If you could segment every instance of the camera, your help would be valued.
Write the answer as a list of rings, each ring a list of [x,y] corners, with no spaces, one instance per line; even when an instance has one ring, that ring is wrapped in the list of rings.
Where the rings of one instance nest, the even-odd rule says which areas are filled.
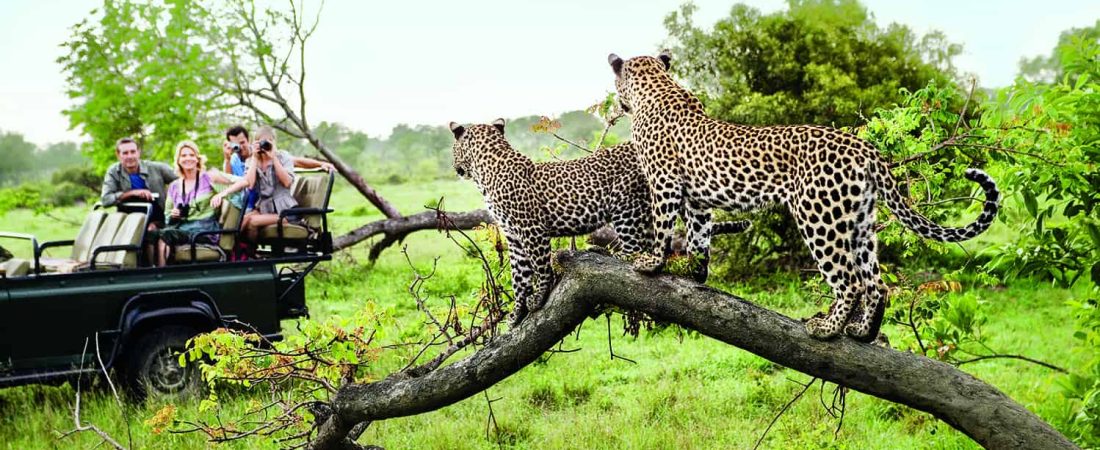
[[[230,146],[231,150],[233,153],[237,153],[239,154],[241,150],[241,146],[237,143],[232,143]]]
[[[176,206],[179,211],[179,220],[186,220],[189,214],[190,204],[180,204]]]
[[[261,140],[259,143],[259,147],[260,151],[265,152],[270,151],[273,149],[273,145],[270,141],[266,140]]]

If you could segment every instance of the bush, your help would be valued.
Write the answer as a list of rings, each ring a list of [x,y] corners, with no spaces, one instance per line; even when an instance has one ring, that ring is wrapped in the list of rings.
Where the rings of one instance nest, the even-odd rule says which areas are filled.
[[[48,205],[57,207],[64,206],[70,206],[80,202],[86,202],[90,198],[95,198],[97,193],[93,191],[89,191],[85,186],[69,181],[57,183],[50,186],[51,191],[45,196],[44,200]]]
[[[1090,360],[1081,371],[1060,380],[1064,395],[1075,403],[1068,428],[1070,436],[1076,442],[1086,448],[1100,448],[1100,300],[1091,299],[1084,302],[1070,302],[1070,306],[1076,310],[1077,330],[1074,335],[1081,343],[1082,349],[1090,355]]]
[[[53,173],[51,180],[54,185],[58,185],[62,183],[68,182],[91,195],[98,194],[101,188],[103,177],[97,174],[94,168],[89,165],[84,166],[77,166],[61,169]]]

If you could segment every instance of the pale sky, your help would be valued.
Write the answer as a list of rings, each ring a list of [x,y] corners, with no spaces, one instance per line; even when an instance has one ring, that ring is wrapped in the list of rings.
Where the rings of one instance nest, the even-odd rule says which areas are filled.
[[[662,21],[667,13],[677,9],[682,0],[565,0],[553,2],[524,0],[386,1],[328,0],[318,30],[307,51],[309,78],[307,85],[311,122],[336,121],[374,136],[385,136],[398,123],[440,125],[450,122],[487,122],[501,116],[552,115],[589,106],[614,88],[606,54],[613,52],[625,57],[655,53],[667,36]],[[981,1],[938,0],[922,1],[864,0],[879,24],[904,23],[920,34],[939,29],[965,50],[955,61],[960,69],[978,75],[981,86],[994,87],[1011,84],[1021,57],[1050,53],[1061,30],[1093,24],[1100,16],[1100,0],[1048,0],[1041,3],[1021,0]],[[35,144],[86,139],[70,129],[61,111],[71,104],[64,94],[64,76],[55,60],[64,53],[59,46],[69,35],[69,28],[102,2],[91,0],[1,0],[0,9],[0,130],[21,132]],[[707,28],[726,14],[735,1],[697,0],[696,24]],[[767,13],[786,7],[778,0],[744,0]]]

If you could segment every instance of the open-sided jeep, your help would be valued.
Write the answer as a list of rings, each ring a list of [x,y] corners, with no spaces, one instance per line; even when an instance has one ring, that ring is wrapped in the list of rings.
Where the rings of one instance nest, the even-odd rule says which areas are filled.
[[[305,278],[320,262],[331,259],[332,243],[327,218],[333,175],[322,173],[296,176],[295,194],[300,207],[283,212],[306,218],[304,225],[289,233],[290,227],[263,232],[278,238],[259,258],[232,262],[226,259],[239,233],[240,211],[226,201],[219,217],[222,227],[218,245],[204,245],[202,238],[176,249],[173,264],[160,268],[139,266],[145,257],[142,243],[150,210],[147,204],[125,204],[112,211],[91,210],[74,240],[39,243],[32,234],[0,232],[7,248],[16,247],[10,238],[24,241],[32,247],[34,258],[12,259],[0,264],[0,387],[34,383],[52,383],[101,372],[101,366],[118,373],[136,393],[175,393],[195,386],[201,381],[193,367],[181,368],[175,353],[183,349],[189,337],[224,326],[257,332],[271,342],[281,339],[280,320],[306,316]],[[48,256],[49,249],[72,248],[65,258]]]

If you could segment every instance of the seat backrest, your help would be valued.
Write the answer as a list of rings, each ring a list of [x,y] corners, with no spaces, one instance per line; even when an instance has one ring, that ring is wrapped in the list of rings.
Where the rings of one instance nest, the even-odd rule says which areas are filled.
[[[91,257],[95,248],[111,245],[119,228],[126,216],[126,213],[116,211],[107,214],[95,235],[93,239],[87,255],[87,259],[83,260],[76,260],[79,262],[87,262]],[[105,262],[109,254],[105,254],[100,257],[99,262]]]
[[[29,274],[31,265],[29,260],[17,258],[12,258],[3,263],[4,269],[4,273],[6,277],[21,277]]]
[[[91,211],[86,217],[78,233],[75,237],[70,258],[75,261],[83,262],[88,260],[92,246],[93,241],[98,231],[106,216],[103,211]]]
[[[327,208],[329,200],[330,191],[330,181],[333,175],[325,171],[318,175],[313,175],[297,174],[293,193],[299,207],[310,208]],[[305,220],[307,225],[314,230],[320,229],[322,224],[322,219],[320,215],[306,215]]]
[[[219,223],[222,230],[235,229],[240,229],[242,218],[241,210],[230,201],[223,201],[219,217]],[[233,251],[236,241],[236,234],[221,234],[219,241],[219,246],[227,253]]]
[[[142,212],[135,212],[131,213],[125,213],[125,217],[119,227],[112,241],[111,245],[140,245],[146,225],[146,214]],[[124,268],[132,268],[137,266],[137,251],[117,251],[106,254],[102,257],[104,261],[113,264],[118,265]]]

